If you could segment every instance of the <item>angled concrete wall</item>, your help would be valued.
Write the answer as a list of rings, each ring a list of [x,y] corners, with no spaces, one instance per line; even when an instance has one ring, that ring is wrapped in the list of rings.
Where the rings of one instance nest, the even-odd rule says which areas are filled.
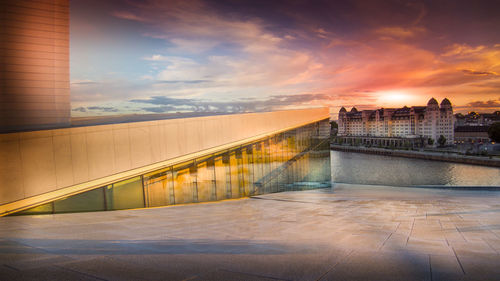
[[[121,173],[184,155],[251,138],[256,136],[306,124],[330,117],[328,108],[311,109],[203,117],[94,126],[4,134],[0,134],[0,205],[28,198],[112,175]]]

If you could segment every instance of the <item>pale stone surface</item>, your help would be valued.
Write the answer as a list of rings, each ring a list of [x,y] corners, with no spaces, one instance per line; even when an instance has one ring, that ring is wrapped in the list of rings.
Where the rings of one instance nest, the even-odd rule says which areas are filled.
[[[57,186],[59,187],[63,187],[71,185],[74,183],[72,162],[71,139],[71,135],[54,135],[53,138],[54,154],[54,158],[56,174]]]
[[[0,205],[109,176],[122,173],[173,158],[265,134],[271,133],[288,128],[307,124],[329,116],[328,108],[309,109],[243,114],[213,116],[190,118],[91,126],[8,134],[0,134],[0,176]]]
[[[248,199],[137,210],[33,216],[0,217],[0,276],[10,280],[33,279],[60,280],[78,279],[87,280],[341,280],[498,280],[500,275],[500,234],[495,232],[500,224],[500,191],[463,191],[338,184],[333,189],[269,194]]]
[[[0,149],[0,163],[4,163],[0,167],[0,182],[2,182],[2,188],[0,188],[0,204],[2,204],[13,201],[19,198],[23,198],[24,196],[23,179],[22,174],[20,151],[20,145],[18,139],[13,140],[15,141],[6,141],[0,140],[0,145],[4,149]]]
[[[41,136],[30,138],[22,139],[20,143],[20,158],[22,162],[21,166],[23,179],[24,191],[26,197],[34,196],[34,195],[42,193],[47,189],[51,190],[57,188],[54,154],[54,149],[52,136],[49,137]],[[16,170],[19,168],[13,168]]]

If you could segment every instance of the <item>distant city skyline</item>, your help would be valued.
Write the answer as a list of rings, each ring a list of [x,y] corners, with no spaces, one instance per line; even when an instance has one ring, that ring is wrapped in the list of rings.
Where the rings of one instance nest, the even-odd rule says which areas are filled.
[[[500,27],[499,2],[491,1],[375,1],[217,1],[190,0],[184,1],[117,1],[75,0],[71,2],[70,48],[72,117],[108,114],[157,113],[196,111],[240,112],[272,110],[320,106],[329,106],[333,115],[343,106],[361,109],[426,104],[430,95],[439,100],[449,97],[456,112],[478,111],[483,113],[500,109],[500,40],[497,33]]]
[[[434,141],[431,145],[438,145],[435,142],[441,136],[445,138],[445,142],[450,145],[454,143],[454,124],[453,108],[451,102],[448,98],[444,98],[440,103],[434,98],[430,98],[426,106],[412,105],[410,107],[396,108],[381,108],[369,110],[358,110],[353,107],[349,112],[343,107],[339,110],[338,131],[338,136],[357,136],[399,138],[414,138],[419,136],[432,139]]]

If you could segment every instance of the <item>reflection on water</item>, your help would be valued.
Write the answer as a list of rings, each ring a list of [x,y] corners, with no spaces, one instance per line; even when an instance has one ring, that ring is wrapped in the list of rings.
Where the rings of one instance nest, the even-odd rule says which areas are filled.
[[[398,186],[433,185],[476,186],[500,186],[500,168],[453,163],[396,157],[348,152],[335,151],[331,151],[331,160],[332,178],[333,182],[387,185]]]

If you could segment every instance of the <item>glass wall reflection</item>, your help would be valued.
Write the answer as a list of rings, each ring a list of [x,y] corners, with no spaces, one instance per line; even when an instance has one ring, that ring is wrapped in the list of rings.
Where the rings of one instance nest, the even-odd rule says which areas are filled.
[[[268,193],[330,187],[331,175],[330,165],[329,134],[321,133],[320,127],[329,127],[328,119],[311,124],[230,149],[178,164],[109,185],[32,208],[17,214],[41,214],[128,209],[213,201],[251,196]]]

